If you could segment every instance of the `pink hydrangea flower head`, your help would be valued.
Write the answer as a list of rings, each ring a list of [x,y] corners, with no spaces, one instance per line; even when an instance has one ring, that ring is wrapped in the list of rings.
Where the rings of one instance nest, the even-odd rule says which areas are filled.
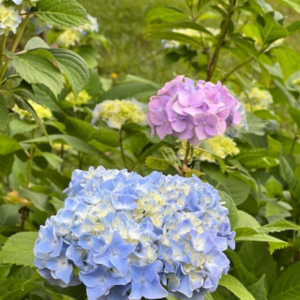
[[[214,137],[214,136],[224,134],[227,128],[233,124],[237,124],[241,122],[241,117],[238,111],[239,105],[238,101],[230,94],[227,88],[218,81],[216,84],[199,80],[196,85],[192,79],[183,76],[179,76],[165,84],[163,88],[159,90],[157,96],[150,97],[149,110],[147,117],[148,123],[152,129],[152,134],[156,134],[162,139],[167,135],[172,135],[182,140],[187,140],[195,146],[202,140]]]

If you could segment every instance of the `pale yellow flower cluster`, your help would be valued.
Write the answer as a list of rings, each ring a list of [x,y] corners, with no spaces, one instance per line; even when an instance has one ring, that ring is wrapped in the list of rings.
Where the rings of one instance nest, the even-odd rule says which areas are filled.
[[[52,117],[52,115],[51,111],[47,108],[31,100],[28,100],[28,102],[33,108],[40,119],[48,119]],[[21,118],[22,119],[26,118],[30,118],[33,116],[26,110],[20,109],[16,104],[13,108],[13,111],[19,114]]]
[[[66,29],[63,33],[58,36],[58,41],[57,39],[58,44],[67,47],[73,46],[80,41],[81,37],[81,33],[77,30],[72,29],[74,28],[68,28],[70,29]]]
[[[251,88],[248,94],[248,99],[243,93],[240,98],[244,103],[244,104],[246,111],[252,111],[268,109],[269,105],[273,104],[273,99],[271,94],[266,90],[262,90],[256,87],[252,87],[254,88]]]
[[[73,93],[69,93],[67,97],[65,99],[66,101],[71,103],[77,106],[82,106],[87,104],[92,98],[85,89],[78,94],[76,100]]]
[[[198,160],[211,162],[215,162],[215,159],[213,155],[217,156],[223,159],[230,155],[237,155],[239,152],[239,148],[237,147],[235,142],[229,137],[227,137],[223,135],[219,135],[205,141],[210,145],[212,154],[206,151],[201,150],[201,144],[197,146],[194,147],[193,152],[193,158]],[[186,144],[186,142],[182,142],[182,148],[179,149],[177,154],[179,158],[183,158],[185,154]]]
[[[91,16],[89,14],[88,17],[90,23],[77,27],[70,28],[66,28],[63,33],[60,34],[57,41],[59,45],[61,45],[65,47],[75,46],[75,44],[80,42],[81,38],[89,32],[98,32],[99,30],[99,26],[97,20],[98,19]]]
[[[292,81],[292,84],[295,86],[300,86],[300,77],[298,78],[296,78],[296,79]]]
[[[134,99],[132,100],[107,100],[97,105],[93,111],[93,115],[92,124],[94,124],[99,120],[105,121],[108,125],[108,126],[112,128],[119,129],[126,123],[130,123],[131,122],[136,123],[142,125],[146,125],[146,115],[144,111],[144,106],[140,103]]]
[[[22,19],[18,11],[13,8],[15,7],[7,7],[1,4],[0,5],[0,35],[8,35],[11,30],[14,34],[15,34],[19,25],[22,21]]]

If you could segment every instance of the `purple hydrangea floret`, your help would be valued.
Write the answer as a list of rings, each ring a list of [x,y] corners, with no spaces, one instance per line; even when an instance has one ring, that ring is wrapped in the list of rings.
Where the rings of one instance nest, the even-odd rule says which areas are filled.
[[[239,111],[239,102],[229,93],[228,89],[219,82],[215,84],[201,80],[195,85],[193,80],[187,77],[182,76],[178,76],[173,80],[165,84],[163,88],[158,91],[157,96],[151,97],[149,104],[149,111],[147,115],[147,119],[149,124],[152,129],[152,135],[156,134],[162,139],[167,135],[172,135],[182,140],[187,140],[194,145],[198,145],[200,141],[219,135],[224,134],[227,128],[233,124],[237,124],[241,122],[241,117]]]
[[[107,170],[102,167],[95,169],[91,167],[88,171],[77,170],[73,172],[72,179],[66,192],[67,196],[63,207],[55,216],[51,216],[41,228],[34,249],[35,261],[39,274],[52,284],[64,287],[81,284],[85,285],[88,300],[120,300],[159,299],[167,297],[169,293],[180,300],[193,299],[204,300],[206,293],[216,290],[219,280],[229,270],[229,261],[224,252],[228,247],[233,249],[235,245],[234,239],[235,233],[231,228],[228,216],[228,209],[222,206],[217,190],[207,183],[203,183],[198,177],[185,178],[178,176],[166,176],[156,171],[145,177],[125,170]]]

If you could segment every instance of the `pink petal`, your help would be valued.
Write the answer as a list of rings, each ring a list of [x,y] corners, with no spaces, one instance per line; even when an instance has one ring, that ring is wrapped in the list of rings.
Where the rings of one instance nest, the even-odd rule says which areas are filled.
[[[183,106],[189,106],[190,104],[189,99],[190,93],[189,93],[185,91],[180,91],[176,94],[178,95],[178,99],[179,103]]]
[[[217,115],[219,119],[223,120],[227,119],[230,113],[230,109],[228,108],[222,108],[217,114]]]
[[[179,101],[175,101],[172,107],[175,112],[183,116],[186,116],[187,114],[184,110],[185,107],[180,104]]]
[[[166,119],[166,115],[165,112],[155,111],[157,112],[149,112],[149,117],[153,124],[155,125],[159,125],[163,124]]]
[[[181,132],[185,130],[187,125],[186,122],[179,119],[177,119],[177,120],[171,123],[173,129],[177,132]]]
[[[189,95],[189,101],[190,105],[194,106],[195,107],[199,107],[203,104],[203,100],[207,97],[206,96],[204,92],[200,90],[201,91],[198,91]]]
[[[208,124],[209,125],[205,126],[205,131],[208,135],[213,136],[218,135],[219,133],[218,127],[216,125],[212,125]]]
[[[164,125],[160,125],[162,126],[157,126],[156,128],[156,132],[160,139],[164,139],[166,135],[166,132],[164,130]]]
[[[199,141],[206,139],[208,136],[204,129],[204,127],[196,127],[195,129],[195,133]]]
[[[227,126],[226,121],[219,121],[218,126],[217,124],[218,131],[219,129],[219,134],[224,134],[227,128]]]
[[[164,131],[168,134],[172,134],[173,133],[173,129],[171,125],[172,124],[168,122],[164,124]]]
[[[206,114],[208,115],[207,118],[207,123],[211,125],[215,125],[213,126],[217,125],[217,124],[219,120],[217,116],[213,114]]]

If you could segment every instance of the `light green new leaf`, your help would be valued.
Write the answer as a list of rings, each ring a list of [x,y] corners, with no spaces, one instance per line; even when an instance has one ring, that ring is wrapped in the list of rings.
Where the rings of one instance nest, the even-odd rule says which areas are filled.
[[[284,219],[281,219],[274,222],[261,227],[258,231],[261,233],[267,233],[280,232],[288,230],[293,230],[300,231],[300,226],[295,223],[288,221]]]
[[[22,78],[26,81],[31,84],[42,84],[48,87],[52,91],[54,95],[58,95],[62,89],[64,80],[62,75],[58,69],[54,65],[51,61],[46,58],[41,56],[28,53],[24,53],[17,56],[13,54],[11,63],[16,70]]]
[[[292,265],[291,265],[291,266],[283,272],[275,283],[273,288],[269,297],[269,300],[299,300],[300,298],[300,261]]]
[[[89,23],[85,9],[75,0],[40,0],[38,3],[38,11],[36,15],[45,22],[49,23],[52,25],[59,27],[77,27]]]
[[[228,274],[229,275],[223,275],[220,280],[218,284],[226,288],[239,298],[241,300],[255,300],[255,299],[251,294],[243,285],[239,280],[232,276]]]
[[[35,242],[38,236],[38,232],[21,232],[15,234],[10,237],[2,248],[0,255],[0,259],[1,263],[8,264],[14,264],[18,265],[34,267],[33,260],[34,262],[34,257],[33,250]]]
[[[6,280],[10,270],[10,265],[1,265],[0,268],[0,284],[1,284]]]
[[[6,106],[6,104],[3,98],[1,96],[0,99],[0,130],[4,129],[8,121],[8,110]]]
[[[41,154],[53,168],[59,171],[60,171],[61,167],[61,166],[63,162],[62,158],[52,153],[48,152],[42,152]]]

